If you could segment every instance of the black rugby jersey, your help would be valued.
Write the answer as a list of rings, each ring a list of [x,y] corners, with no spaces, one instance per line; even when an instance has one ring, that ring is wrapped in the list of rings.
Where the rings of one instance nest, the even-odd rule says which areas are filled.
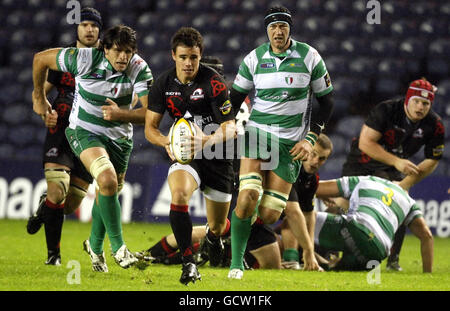
[[[207,135],[212,133],[208,130],[204,131],[206,126],[212,124],[211,128],[216,129],[218,125],[226,121],[234,119],[234,113],[228,95],[228,89],[224,80],[215,70],[207,66],[200,64],[199,70],[194,80],[184,85],[177,79],[175,67],[163,73],[153,84],[149,92],[149,102],[148,109],[163,115],[166,110],[173,119],[185,118],[195,122],[205,133]]]
[[[54,133],[59,130],[63,130],[68,126],[69,122],[69,117],[71,110],[74,97],[75,87],[75,77],[71,73],[67,72],[61,72],[52,70],[48,70],[48,74],[47,81],[56,87],[57,93],[56,97],[52,103],[52,109],[56,110],[58,114],[58,118],[56,127],[48,129],[50,133]],[[75,42],[72,46],[76,47]]]
[[[378,142],[385,150],[401,158],[405,159],[409,158],[419,151],[424,145],[424,157],[428,159],[433,159],[440,160],[443,155],[445,130],[441,118],[431,109],[425,118],[415,123],[412,122],[408,119],[404,110],[404,98],[394,100],[388,100],[380,103],[371,110],[365,124],[371,128],[383,134],[382,137]],[[359,172],[367,174],[372,174],[377,171],[389,171],[396,170],[392,167],[373,159],[363,152],[358,147],[359,137],[353,139],[350,152],[344,165],[343,175],[349,175],[345,172]]]

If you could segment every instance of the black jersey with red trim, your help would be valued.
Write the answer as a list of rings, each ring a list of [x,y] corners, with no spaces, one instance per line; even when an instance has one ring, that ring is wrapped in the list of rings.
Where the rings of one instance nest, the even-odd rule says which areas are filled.
[[[313,174],[310,174],[306,172],[303,166],[302,166],[298,177],[296,181],[292,186],[288,201],[295,201],[299,203],[302,211],[305,212],[310,212],[314,210],[314,202],[313,200],[318,187],[319,181],[319,176],[317,173]]]
[[[58,114],[57,126],[53,128],[48,129],[50,133],[54,133],[59,130],[64,130],[68,126],[69,122],[69,116],[71,111],[72,105],[74,99],[75,85],[75,77],[71,73],[67,72],[62,72],[51,70],[49,70],[48,73],[47,81],[52,84],[56,88],[57,92],[56,98],[52,101],[52,109],[56,110]],[[70,46],[76,46],[75,44]]]
[[[404,110],[404,98],[399,99],[389,100],[380,103],[373,108],[365,121],[365,125],[381,133],[382,137],[378,142],[385,150],[401,158],[407,159],[416,154],[424,145],[424,157],[427,159],[441,160],[443,154],[445,135],[445,130],[441,118],[431,109],[425,118],[415,123],[412,122],[408,119]],[[373,159],[359,149],[359,137],[353,139],[350,151],[343,168],[343,175],[351,175],[372,174],[378,171],[389,171],[396,170],[392,167]]]
[[[149,102],[148,109],[163,115],[166,110],[173,119],[177,119],[183,117],[195,122],[208,136],[212,131],[216,130],[218,125],[226,121],[234,119],[234,115],[228,94],[228,89],[224,80],[216,71],[209,67],[200,64],[199,70],[194,80],[186,84],[181,83],[176,76],[176,69],[175,67],[163,73],[153,84],[149,92]],[[215,125],[210,127],[205,130],[208,125]]]

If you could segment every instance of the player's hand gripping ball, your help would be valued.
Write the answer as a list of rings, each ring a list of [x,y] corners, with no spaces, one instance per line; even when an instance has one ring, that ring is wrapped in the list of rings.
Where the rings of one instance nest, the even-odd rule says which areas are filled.
[[[191,162],[194,156],[192,149],[189,145],[190,141],[189,136],[195,136],[196,132],[195,128],[192,122],[187,120],[183,118],[180,118],[174,123],[170,129],[169,135],[170,141],[170,150],[176,161],[182,164],[187,164]]]

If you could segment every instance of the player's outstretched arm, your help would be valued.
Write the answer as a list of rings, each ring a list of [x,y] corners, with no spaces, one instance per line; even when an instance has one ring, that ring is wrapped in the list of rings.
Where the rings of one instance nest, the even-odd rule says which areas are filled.
[[[52,112],[51,108],[51,104],[47,100],[45,91],[44,86],[46,79],[47,74],[47,70],[50,69],[57,71],[59,70],[56,61],[58,52],[62,49],[58,48],[43,51],[35,54],[33,61],[33,67],[32,71],[34,88],[32,95],[33,105],[33,110],[39,115],[44,118],[46,114]]]
[[[434,245],[433,236],[430,230],[426,224],[424,218],[420,217],[413,220],[409,226],[409,228],[414,235],[420,239],[421,243],[421,251],[423,271],[425,273],[431,273],[433,264]]]
[[[426,159],[417,165],[420,171],[420,173],[416,175],[410,175],[406,176],[403,180],[400,181],[399,185],[404,189],[408,191],[413,186],[422,180],[433,172],[437,167],[439,163],[439,160],[431,159]]]

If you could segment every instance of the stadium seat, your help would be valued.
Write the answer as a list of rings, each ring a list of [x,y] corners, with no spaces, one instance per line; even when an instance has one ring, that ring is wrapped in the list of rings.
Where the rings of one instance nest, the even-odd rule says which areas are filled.
[[[409,38],[400,43],[399,50],[399,55],[403,57],[413,57],[417,59],[419,59],[424,56],[425,56],[427,47],[425,45],[421,39],[415,38]]]
[[[449,70],[449,62],[448,58],[431,58],[431,56],[428,60],[428,71],[431,75],[440,79],[448,77],[450,71]]]
[[[335,131],[342,136],[347,138],[351,138],[359,135],[362,126],[365,120],[362,116],[357,116],[351,115],[343,118],[339,120],[338,124],[336,126]]]
[[[398,94],[400,90],[400,84],[398,80],[399,79],[393,78],[383,77],[382,79],[378,79],[376,83],[376,91],[380,96],[380,94],[388,97],[394,96]]]
[[[9,109],[13,109],[15,105],[19,105],[17,109],[19,114],[21,107],[20,105],[23,98],[23,89],[24,91],[22,84],[18,83],[11,83],[3,85],[0,89],[1,95],[3,99],[3,103],[7,105],[9,107],[6,107],[4,111],[3,109],[2,115],[4,113],[6,117],[7,110]],[[11,113],[15,114],[14,113],[13,110]],[[9,121],[7,120],[5,119],[5,121]]]
[[[378,62],[377,67],[377,72],[379,77],[400,78],[407,70],[407,69],[403,61],[399,59],[389,58],[383,58]]]
[[[316,49],[322,57],[331,55],[340,54],[339,40],[335,38],[328,36],[319,36],[321,37],[315,39],[311,41],[310,45]],[[325,61],[327,64],[327,62],[328,57]]]
[[[394,57],[397,53],[397,48],[398,42],[392,39],[381,38],[377,40],[375,40],[370,42],[370,48],[372,52],[371,55],[374,57],[383,57],[383,59],[388,59]]]
[[[354,18],[348,17],[340,17],[332,22],[331,27],[331,31],[333,35],[343,38],[359,36],[360,32],[360,29],[358,23]],[[322,24],[320,28],[321,30],[322,28]]]
[[[349,72],[352,76],[357,77],[368,77],[372,75],[376,72],[376,61],[373,59],[366,57],[358,57],[350,62],[349,68]]]
[[[329,72],[332,79],[332,82],[334,82],[334,77],[337,76],[342,76],[348,74],[349,70],[348,67],[347,60],[345,57],[341,56],[332,56],[324,58],[324,61],[328,71]]]
[[[439,38],[431,42],[429,46],[429,57],[448,57],[449,54],[450,56],[450,42],[446,39]]]
[[[36,131],[35,127],[31,125],[27,125],[25,121],[24,125],[19,125],[15,126],[14,131],[10,131],[9,136],[8,134],[9,142],[12,143],[18,147],[22,147],[28,145],[33,142],[35,141],[35,137]]]
[[[11,159],[14,157],[15,153],[15,148],[12,144],[8,143],[0,143],[0,158]]]
[[[351,139],[347,138],[349,137],[342,136],[337,133],[335,134],[328,135],[333,144],[333,150],[332,157],[344,155],[345,156],[349,152],[350,148]]]
[[[341,155],[337,156],[332,155],[319,170],[319,175],[321,172],[325,172],[328,174],[336,174],[340,176],[342,170],[343,164],[344,164],[346,160],[346,156],[345,155]]]

